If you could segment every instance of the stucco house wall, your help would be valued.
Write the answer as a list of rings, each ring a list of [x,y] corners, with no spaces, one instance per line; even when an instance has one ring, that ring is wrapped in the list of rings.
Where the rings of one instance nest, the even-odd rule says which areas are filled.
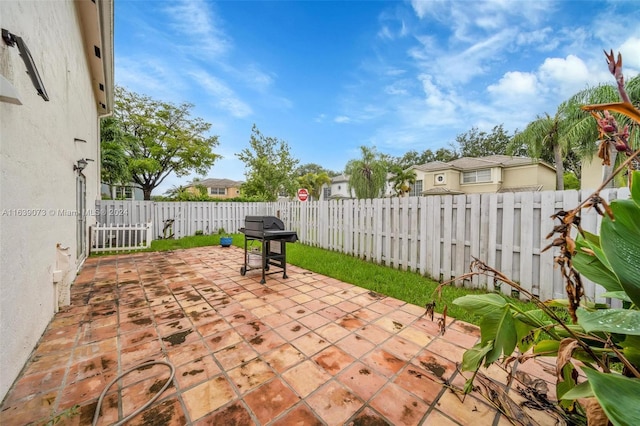
[[[331,194],[330,199],[343,198],[356,198],[353,190],[349,191],[349,181],[347,175],[342,174],[332,178],[331,186]],[[324,200],[324,194],[320,198]]]
[[[580,190],[594,190],[599,187],[602,183],[604,175],[604,169],[602,165],[602,160],[595,155],[591,160],[583,159],[581,165],[581,173]]]
[[[542,190],[556,190],[556,175],[554,170],[540,163],[538,164],[532,164],[527,166],[523,166],[506,168],[503,171],[504,180],[503,181],[503,186],[508,187],[522,187],[535,184],[542,185]]]
[[[446,188],[453,191],[460,191],[460,185],[461,175],[460,171],[451,169],[447,170],[441,170],[426,172],[424,172],[423,183],[423,192],[434,188]],[[440,182],[436,179],[440,176],[444,177]]]
[[[0,271],[0,333],[2,340],[0,347],[0,400],[5,396],[59,305],[59,290],[70,285],[87,253],[78,253],[77,237],[76,188],[78,173],[73,167],[79,159],[92,159],[82,173],[86,178],[86,207],[91,210],[100,194],[99,151],[99,114],[106,112],[106,104],[96,95],[100,90],[91,71],[91,49],[86,44],[78,3],[67,0],[51,2],[21,1],[3,1],[1,5],[0,26],[23,39],[28,46],[50,99],[47,103],[36,92],[17,48],[0,41],[0,73],[18,93],[22,106],[0,100]],[[94,12],[92,26],[99,27],[97,7],[109,11],[110,27],[103,29],[113,36],[112,28],[113,16],[112,2],[83,0]],[[112,77],[112,45],[102,47],[101,62],[110,60]],[[96,220],[89,210],[86,220],[87,228]],[[103,89],[108,90],[113,81],[103,82]]]
[[[495,155],[477,158],[465,157],[447,163],[436,161],[422,165],[411,166],[416,172],[417,180],[423,179],[423,195],[451,193],[482,193],[515,190],[555,190],[556,185],[554,168],[548,164],[522,157],[512,157],[501,155]],[[464,175],[468,172],[483,172],[483,179],[487,170],[491,173],[488,181],[472,182],[464,183]]]

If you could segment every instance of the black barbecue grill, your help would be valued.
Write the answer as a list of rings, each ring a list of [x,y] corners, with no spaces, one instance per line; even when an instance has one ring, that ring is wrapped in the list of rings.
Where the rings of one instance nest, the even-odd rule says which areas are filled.
[[[284,224],[279,218],[272,216],[245,216],[245,227],[239,230],[245,234],[244,253],[244,264],[240,270],[241,275],[245,275],[248,270],[261,268],[262,274],[261,285],[266,282],[265,277],[271,265],[283,269],[283,278],[287,278],[286,271],[286,242],[296,242],[298,239],[296,231],[284,230]],[[252,265],[249,261],[249,256],[254,253],[248,252],[248,243],[251,241],[261,241],[261,266],[257,267]],[[277,272],[269,272],[272,274]]]

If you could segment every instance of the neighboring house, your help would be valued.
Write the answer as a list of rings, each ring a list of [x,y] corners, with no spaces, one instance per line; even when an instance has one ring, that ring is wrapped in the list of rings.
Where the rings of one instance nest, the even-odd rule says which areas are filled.
[[[581,169],[580,190],[589,190],[594,191],[601,185],[605,176],[606,169],[602,163],[602,159],[594,155],[592,159],[582,159],[581,164]],[[613,179],[607,184],[605,188],[613,188],[621,185],[626,187],[627,183],[625,178],[621,181],[620,179]]]
[[[485,193],[552,190],[556,190],[556,183],[555,168],[541,161],[523,157],[514,157],[503,155],[493,155],[479,158],[464,157],[448,162],[436,161],[411,167],[416,173],[416,181],[411,190],[409,196],[426,195]]]
[[[111,186],[103,183],[101,185],[101,193],[102,199],[123,200],[144,200],[144,193],[142,189],[135,184],[123,185],[115,185]]]
[[[420,165],[415,165],[409,168],[416,171],[416,182],[412,185],[408,196],[414,196],[479,193],[555,190],[556,186],[555,168],[544,162],[524,157],[514,157],[503,155],[493,155],[488,157],[475,158],[465,157],[448,162],[436,161]],[[343,174],[333,178],[330,186],[323,186],[322,200],[346,198],[356,198],[353,192],[348,190],[349,177]],[[393,175],[389,174],[384,197],[389,197],[396,195],[391,182]]]
[[[603,180],[604,172],[604,168],[602,164],[602,159],[596,156],[594,156],[591,160],[587,159],[582,159],[581,164],[581,171],[580,190],[594,190],[600,186]]]
[[[343,174],[331,178],[331,186],[323,185],[321,196],[321,200],[325,201],[335,199],[344,199],[355,198],[354,191],[349,189],[349,177]]]
[[[99,118],[113,111],[113,0],[61,0],[57,1],[5,1],[1,3],[0,23],[3,39],[0,43],[0,247],[0,333],[2,340],[0,347],[0,400],[4,398],[59,306],[70,304],[70,286],[88,253],[89,228],[95,221],[95,202],[100,196]]]
[[[195,186],[204,186],[207,190],[207,195],[212,198],[223,199],[235,198],[240,196],[240,187],[243,182],[239,181],[235,181],[228,179],[223,179],[209,178],[207,179],[201,180],[191,183],[193,184],[186,189],[191,193],[198,194],[200,190]]]

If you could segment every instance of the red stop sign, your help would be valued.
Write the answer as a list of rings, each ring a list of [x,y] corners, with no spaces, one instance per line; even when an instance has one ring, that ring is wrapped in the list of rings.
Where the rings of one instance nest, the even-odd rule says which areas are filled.
[[[300,201],[304,201],[303,202],[308,200],[309,196],[308,190],[304,188],[300,188],[297,192],[297,196]]]

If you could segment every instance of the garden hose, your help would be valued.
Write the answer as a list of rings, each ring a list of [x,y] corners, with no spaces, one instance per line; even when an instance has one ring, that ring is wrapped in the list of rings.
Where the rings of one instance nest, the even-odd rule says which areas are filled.
[[[159,391],[148,401],[142,406],[124,418],[113,424],[119,426],[136,416],[152,404],[171,384],[175,375],[175,368],[171,363],[163,361],[152,361],[140,364],[126,371],[115,378],[104,388],[98,399],[92,423],[92,426],[96,426],[100,415],[100,411],[103,400],[107,392],[111,386],[123,377],[136,370],[158,364],[167,366],[170,370],[170,377]]]

